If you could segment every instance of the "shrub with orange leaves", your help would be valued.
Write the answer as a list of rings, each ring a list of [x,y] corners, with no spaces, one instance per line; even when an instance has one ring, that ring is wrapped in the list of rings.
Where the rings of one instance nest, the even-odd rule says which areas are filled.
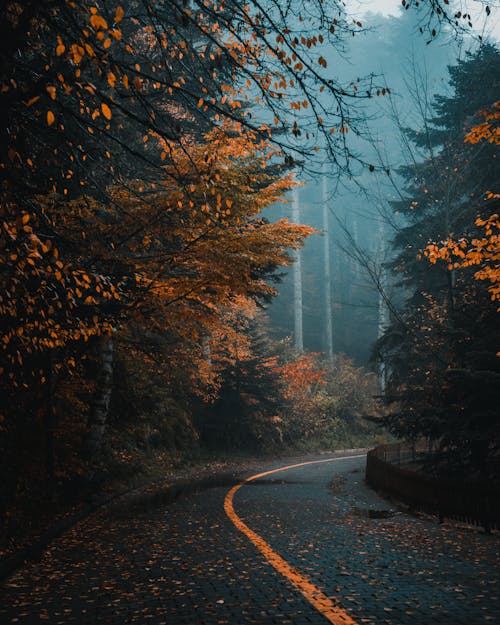
[[[364,417],[375,414],[377,410],[373,397],[376,392],[375,376],[361,367],[356,367],[352,361],[339,354],[330,362],[326,361],[317,353],[306,353],[296,356],[276,369],[281,380],[282,395],[285,401],[285,408],[282,414],[282,426],[285,440],[295,445],[311,441],[316,445],[325,448],[330,446],[352,444],[354,440],[365,445],[374,436],[374,427],[365,421]]]

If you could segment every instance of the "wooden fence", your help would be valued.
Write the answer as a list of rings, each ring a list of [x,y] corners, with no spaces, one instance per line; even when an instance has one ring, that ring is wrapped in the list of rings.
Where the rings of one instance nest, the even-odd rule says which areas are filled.
[[[487,533],[492,529],[500,529],[500,483],[476,480],[470,481],[434,478],[405,468],[399,465],[411,462],[418,457],[422,450],[414,447],[402,445],[382,445],[370,451],[367,456],[366,475],[367,483],[374,488],[382,491],[409,505],[413,509],[439,515],[440,519],[448,518],[472,524],[483,526]]]

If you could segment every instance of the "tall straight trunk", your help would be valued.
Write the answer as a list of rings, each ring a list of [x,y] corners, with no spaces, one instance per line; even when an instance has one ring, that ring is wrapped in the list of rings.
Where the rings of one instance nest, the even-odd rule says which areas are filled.
[[[303,352],[303,320],[302,283],[301,250],[295,250],[293,256],[294,257],[293,270],[294,302],[294,348],[301,353]],[[293,189],[292,214],[292,221],[297,224],[300,223],[299,193],[297,187]]]
[[[101,446],[106,428],[112,391],[113,371],[113,341],[111,336],[101,336],[97,346],[98,357],[100,361],[99,366],[99,371],[97,377],[97,386],[87,424],[87,437],[85,447],[86,454],[88,458],[92,459],[99,450]]]
[[[339,262],[342,274],[342,288],[341,292],[342,306],[341,324],[343,343],[343,350],[349,349],[352,342],[351,331],[352,333],[352,307],[351,309],[352,299],[353,282],[354,276],[352,259],[346,248],[339,251]]]
[[[389,324],[389,310],[385,298],[387,295],[387,272],[385,266],[385,255],[386,251],[385,232],[384,225],[380,220],[378,232],[377,259],[379,267],[379,285],[378,308],[378,325],[377,334],[379,339],[384,334]],[[379,364],[379,383],[381,391],[385,392],[387,373],[386,365],[382,360]]]
[[[326,353],[329,360],[333,360],[333,334],[332,311],[331,273],[330,244],[329,219],[328,190],[326,173],[323,173],[322,180],[322,200],[323,222],[322,226],[324,231],[323,242],[324,278],[325,287],[324,294],[324,308],[326,339]]]

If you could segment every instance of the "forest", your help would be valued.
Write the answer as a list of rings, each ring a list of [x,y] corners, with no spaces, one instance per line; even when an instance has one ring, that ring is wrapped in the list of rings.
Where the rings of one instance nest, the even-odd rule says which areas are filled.
[[[474,17],[445,0],[404,1],[395,14],[382,14],[374,2],[362,16],[352,15],[341,1],[211,0],[8,0],[0,6],[0,218],[0,439],[2,471],[0,552],[16,548],[27,530],[93,494],[195,465],[252,455],[368,447],[387,440],[423,441],[438,452],[431,470],[454,476],[500,477],[500,208],[498,147],[500,143],[500,52],[495,35],[475,25],[493,12],[485,2]]]

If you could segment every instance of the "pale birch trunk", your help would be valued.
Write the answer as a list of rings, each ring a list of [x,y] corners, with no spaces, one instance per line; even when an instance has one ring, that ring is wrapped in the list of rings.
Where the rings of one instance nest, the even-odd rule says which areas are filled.
[[[353,274],[355,283],[359,284],[361,277],[361,267],[355,255],[351,259],[352,272]],[[352,225],[352,232],[354,243],[355,250],[359,250],[360,248],[358,221],[354,215]]]
[[[351,255],[346,249],[340,249],[339,251],[340,265],[342,273],[342,284],[341,299],[343,300],[342,307],[342,311],[341,324],[344,349],[351,343],[351,334],[350,324],[352,312],[353,309],[349,307],[352,302],[353,272],[353,267]]]
[[[387,272],[384,264],[385,260],[386,247],[385,240],[385,232],[383,222],[379,222],[377,260],[379,267],[379,286],[378,309],[378,326],[377,335],[379,339],[386,330],[389,324],[389,310],[385,298],[387,295]],[[385,392],[387,376],[386,364],[382,360],[379,364],[379,372],[378,370],[380,388],[383,394]]]
[[[301,255],[300,250],[295,250],[293,254],[294,261],[293,266],[294,305],[294,348],[301,353],[303,352],[303,327],[302,278]],[[297,187],[293,189],[292,214],[292,221],[297,224],[300,223],[299,193]]]
[[[98,357],[100,361],[96,389],[87,424],[87,438],[85,444],[85,451],[88,458],[92,459],[100,449],[106,428],[112,391],[113,373],[113,341],[111,336],[102,336],[99,340],[97,348]]]
[[[323,227],[324,275],[325,290],[324,293],[324,309],[326,337],[326,353],[329,360],[333,360],[333,334],[332,311],[331,273],[330,246],[329,219],[328,194],[327,181],[326,174],[323,174],[322,181],[322,191]]]

